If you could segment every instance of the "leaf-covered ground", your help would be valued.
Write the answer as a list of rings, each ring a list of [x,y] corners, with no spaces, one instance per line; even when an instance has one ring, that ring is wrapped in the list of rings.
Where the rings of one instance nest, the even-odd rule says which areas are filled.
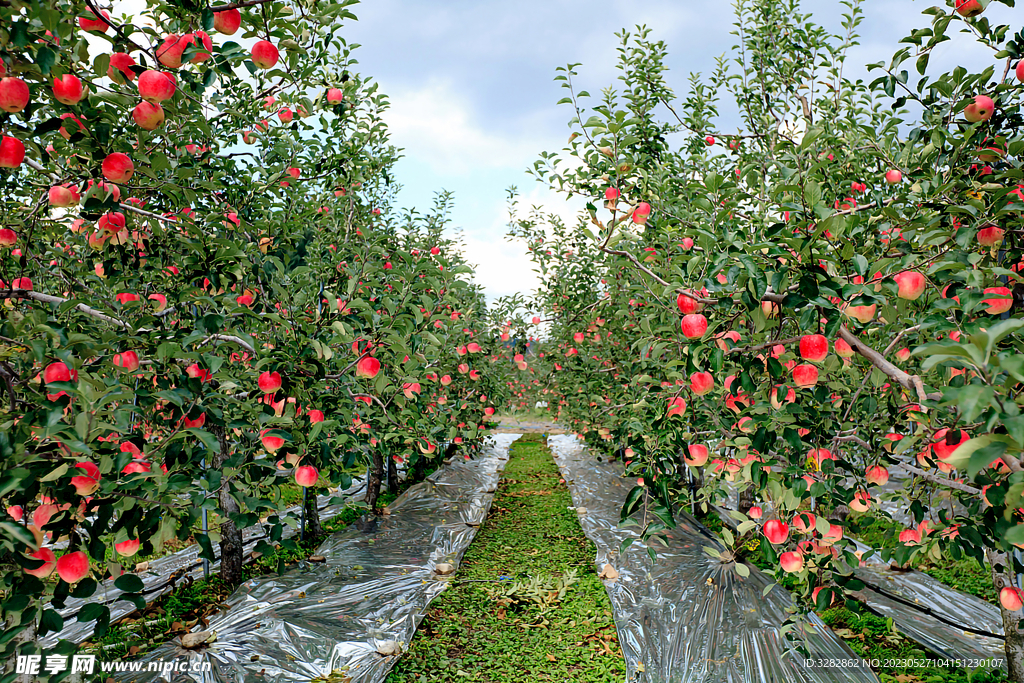
[[[569,494],[549,451],[539,435],[525,435],[514,444],[488,518],[465,555],[452,586],[433,603],[410,646],[386,681],[392,683],[467,681],[485,683],[539,682],[620,683],[625,677],[625,665],[618,644],[610,603],[593,566],[595,548],[582,532]]]

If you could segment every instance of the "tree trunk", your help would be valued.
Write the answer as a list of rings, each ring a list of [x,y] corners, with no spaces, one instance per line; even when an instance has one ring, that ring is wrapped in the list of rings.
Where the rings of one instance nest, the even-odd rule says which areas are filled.
[[[318,538],[323,535],[323,529],[320,522],[317,500],[317,496],[314,489],[307,489],[306,498],[304,505],[305,529],[305,539]]]
[[[754,506],[754,489],[752,485],[738,492],[738,511],[745,514]]]
[[[230,585],[236,585],[242,582],[243,547],[242,533],[228,515],[240,513],[239,505],[230,492],[230,479],[223,476],[218,498],[220,509],[221,559],[220,578]],[[224,427],[212,426],[211,430],[218,438],[220,449],[214,456],[212,466],[221,470],[229,458],[229,448]]]
[[[1018,683],[1024,683],[1024,636],[1020,631],[1020,626],[1023,619],[1018,613],[1008,611],[1000,606],[1004,632],[1004,650],[1007,661],[1007,667],[1009,679]],[[987,551],[987,557],[992,569],[994,584],[997,590],[1007,586],[1015,586],[1016,582],[1013,580],[1012,567],[1007,556],[1003,553]]]
[[[387,469],[388,491],[393,495],[398,493],[398,475],[397,466],[394,459],[389,457],[387,460]]]
[[[377,514],[377,506],[383,475],[383,457],[378,449],[374,449],[371,458],[365,501],[370,508]]]

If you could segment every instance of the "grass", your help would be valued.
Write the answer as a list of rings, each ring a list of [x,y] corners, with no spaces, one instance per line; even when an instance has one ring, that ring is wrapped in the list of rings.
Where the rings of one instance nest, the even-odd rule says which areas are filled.
[[[388,677],[386,683],[451,682],[503,683],[552,681],[582,683],[621,682],[626,674],[607,595],[593,568],[595,548],[582,532],[568,492],[549,451],[538,435],[526,435],[515,442],[488,518],[465,555],[453,585],[432,604],[408,650]]]

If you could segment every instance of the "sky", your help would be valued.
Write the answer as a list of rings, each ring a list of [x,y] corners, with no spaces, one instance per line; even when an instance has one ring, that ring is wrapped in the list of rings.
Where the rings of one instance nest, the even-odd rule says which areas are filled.
[[[732,4],[690,0],[589,0],[519,0],[512,2],[485,0],[367,0],[353,9],[359,20],[348,25],[345,40],[361,45],[354,53],[361,73],[378,80],[392,105],[385,115],[394,143],[405,150],[395,172],[402,189],[397,204],[426,212],[441,189],[455,193],[451,232],[460,231],[468,258],[479,267],[476,278],[490,298],[535,290],[538,282],[522,243],[507,242],[507,187],[517,186],[524,206],[538,204],[568,219],[579,209],[534,180],[526,172],[542,151],[559,151],[567,142],[571,108],[555,104],[565,93],[554,79],[556,67],[578,62],[579,86],[595,95],[616,82],[617,32],[642,24],[652,28],[651,40],[664,40],[669,48],[667,81],[677,94],[685,92],[690,72],[710,72],[716,57],[729,53],[734,42]],[[860,42],[847,59],[851,75],[869,78],[864,64],[890,59],[902,37],[931,21],[920,13],[940,0],[866,0]],[[940,46],[932,58],[932,68],[947,70],[957,63],[984,67],[992,58],[985,48],[956,39]],[[805,0],[802,8],[824,27],[838,31],[843,8],[837,0]],[[992,4],[984,16],[1019,29],[1021,16],[1003,5]]]

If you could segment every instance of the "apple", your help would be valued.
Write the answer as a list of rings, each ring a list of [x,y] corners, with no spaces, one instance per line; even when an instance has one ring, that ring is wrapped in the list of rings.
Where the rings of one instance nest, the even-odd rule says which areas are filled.
[[[319,410],[313,410],[309,410],[307,414],[309,419],[311,423],[317,423],[325,421],[325,416],[323,412]]]
[[[131,160],[126,154],[116,152],[108,155],[104,160],[102,166],[102,172],[105,178],[110,181],[123,183],[129,181],[134,171],[134,166]]]
[[[282,437],[270,435],[268,434],[269,430],[264,430],[261,434],[261,443],[266,450],[273,453],[280,449],[284,444],[284,440]]]
[[[1015,72],[1016,76],[1019,81],[1024,82],[1024,59],[1020,59],[1016,65]]]
[[[140,541],[137,539],[130,539],[119,543],[115,543],[115,550],[119,556],[128,557],[134,556],[138,552],[140,545]]]
[[[715,143],[715,138],[712,136],[707,136],[705,139],[707,146],[713,146]]]
[[[59,132],[66,140],[71,138],[72,132],[67,126],[67,120],[69,119],[76,124],[78,128],[78,132],[85,133],[86,129],[82,122],[82,119],[76,115],[70,112],[66,112],[58,117],[66,122],[59,127]]]
[[[0,138],[0,168],[18,168],[24,160],[25,156],[25,148],[23,143],[16,138],[5,135]]]
[[[703,304],[696,299],[685,293],[680,293],[677,298],[677,306],[681,313],[685,315],[697,313],[703,308]]]
[[[64,362],[57,361],[48,365],[43,372],[43,377],[44,383],[48,384],[58,382],[68,382],[72,381],[72,372]]]
[[[206,413],[204,412],[194,419],[190,419],[186,416],[183,416],[182,421],[186,429],[197,428],[201,428],[205,425],[206,419]]]
[[[326,99],[329,104],[334,105],[340,104],[343,100],[343,91],[339,88],[331,88],[327,90]]]
[[[194,35],[190,34],[179,35],[177,34],[170,34],[165,37],[164,41],[156,50],[156,56],[159,62],[167,68],[176,69],[182,65],[182,56],[184,52],[195,40]]]
[[[31,279],[26,277],[14,279],[11,283],[11,289],[22,289],[28,291],[33,291],[33,284]]]
[[[98,489],[101,476],[98,466],[91,462],[87,461],[76,463],[75,468],[82,470],[84,474],[72,477],[71,484],[75,487],[77,495],[86,496],[93,494]]]
[[[765,536],[769,542],[775,545],[785,543],[789,535],[789,526],[785,523],[777,519],[773,519],[764,524],[763,531]]]
[[[689,339],[694,339],[702,337],[707,330],[708,324],[706,317],[698,313],[684,315],[681,321],[681,329],[683,334]]]
[[[101,216],[97,222],[97,226],[101,232],[109,236],[114,235],[124,230],[126,226],[126,220],[124,214],[119,212],[109,212]],[[127,302],[122,300],[122,304]],[[119,294],[119,300],[122,298]]]
[[[689,454],[684,458],[685,464],[693,466],[700,467],[706,464],[709,457],[709,452],[706,446],[698,444],[693,444],[688,446],[687,453]]]
[[[860,306],[852,306],[844,305],[843,310],[844,314],[865,324],[871,321],[874,317],[876,310],[876,304],[870,304],[872,305]]]
[[[896,184],[901,182],[902,178],[902,173],[897,169],[892,169],[887,171],[885,175],[885,182],[889,184]]]
[[[127,464],[122,470],[122,475],[126,476],[137,473],[147,473],[151,471],[151,465],[147,462],[139,460],[134,460]]]
[[[973,123],[989,120],[993,114],[994,110],[994,102],[990,97],[983,95],[977,95],[972,103],[966,106],[964,110],[964,115],[967,121]]]
[[[870,509],[872,503],[870,495],[866,491],[858,490],[855,493],[853,498],[848,505],[852,510],[858,512],[865,512]]]
[[[1008,586],[1001,589],[999,595],[999,602],[1004,609],[1010,612],[1015,612],[1024,607],[1024,600],[1022,600],[1022,594],[1021,589]]]
[[[889,479],[889,472],[885,467],[878,465],[873,466],[869,466],[866,470],[865,478],[868,483],[881,486],[886,484]]]
[[[931,447],[936,456],[941,460],[945,460],[949,458],[956,449],[970,438],[966,431],[959,430],[959,433],[944,428],[936,432],[933,443]]]
[[[753,519],[760,519],[763,515],[763,509],[759,506],[752,506],[747,512],[748,516]]]
[[[1002,243],[1005,230],[995,225],[991,225],[979,230],[976,237],[979,244],[992,248],[996,247]]]
[[[251,51],[251,57],[253,62],[258,68],[265,69],[270,69],[279,61],[279,51],[277,47],[270,42],[265,40],[261,40],[254,44]]]
[[[842,539],[844,534],[843,529],[841,526],[834,524],[830,524],[828,531],[822,535],[822,543],[826,545],[831,545]]]
[[[780,387],[777,386],[772,389],[770,400],[771,405],[777,410],[782,408],[783,400],[778,398],[778,391]],[[784,402],[787,403],[791,403],[795,401],[795,392],[793,388],[789,386]]]
[[[984,299],[981,302],[987,305],[986,312],[992,315],[997,315],[1010,310],[1013,306],[1013,299],[1011,290],[1008,287],[995,287],[985,288],[982,293],[995,296]]]
[[[258,385],[261,391],[266,394],[270,394],[279,390],[282,385],[282,378],[278,372],[273,372],[265,371],[258,377]]]
[[[690,250],[694,246],[694,242],[692,238],[688,237],[684,237],[680,245],[684,250]]]
[[[51,206],[62,208],[77,205],[81,198],[76,186],[61,185],[51,187],[48,192],[48,199]]]
[[[802,553],[794,551],[787,551],[779,556],[780,566],[788,573],[795,573],[800,571],[803,567],[804,562]]]
[[[762,311],[766,318],[771,319],[776,319],[778,316],[781,309],[777,303],[769,301],[761,301],[761,307]]]
[[[42,548],[29,555],[30,558],[43,561],[43,565],[35,569],[24,569],[25,573],[40,578],[44,578],[50,575],[55,569],[57,560],[52,550],[48,548]]]
[[[806,335],[801,338],[799,344],[799,348],[801,357],[812,362],[819,362],[823,360],[827,357],[829,346],[827,339],[823,335],[817,334],[812,335]]]
[[[633,212],[632,215],[632,222],[639,225],[642,225],[646,223],[650,214],[651,210],[650,204],[642,201]]]
[[[192,63],[202,63],[212,58],[212,39],[205,31],[197,30],[194,34],[195,40],[199,49],[192,59]]]
[[[70,105],[76,105],[84,96],[85,92],[81,80],[72,74],[64,74],[62,77],[53,79],[53,93],[55,98],[63,104]]]
[[[893,277],[898,287],[897,297],[908,300],[917,300],[923,294],[925,287],[925,280],[924,275],[916,271],[903,271]]]
[[[899,542],[909,545],[921,544],[921,534],[919,530],[913,529],[907,529],[900,532],[899,537]]]
[[[152,103],[144,100],[137,105],[133,111],[133,117],[136,123],[140,128],[150,131],[157,129],[164,123],[165,117],[164,110],[160,104]]]
[[[967,18],[971,18],[980,14],[984,11],[984,7],[979,0],[956,0],[955,5],[955,10],[961,15]]]
[[[241,22],[241,12],[237,9],[229,9],[214,13],[214,29],[219,32],[226,35],[232,35],[239,29]]]
[[[451,384],[452,380],[450,376],[451,375],[446,374],[440,378],[440,382],[443,386],[447,386]]]
[[[697,395],[702,396],[713,390],[714,386],[714,380],[712,375],[707,372],[695,372],[690,376],[691,384],[691,390]]]
[[[174,95],[176,88],[176,83],[169,75],[163,72],[152,70],[147,70],[139,76],[138,84],[139,94],[142,99],[152,103],[159,103],[170,98]]]
[[[11,228],[0,228],[0,246],[9,247],[13,246],[17,240],[17,235]]]
[[[295,478],[296,482],[299,486],[306,487],[314,486],[316,484],[318,477],[318,471],[316,467],[310,466],[300,466],[295,469]]]
[[[381,366],[380,361],[370,356],[365,356],[358,361],[356,365],[356,376],[362,378],[372,378],[376,377],[380,370]],[[450,384],[450,377],[446,376]],[[443,379],[441,384],[444,384]]]
[[[155,312],[161,312],[165,310],[167,306],[167,299],[165,295],[157,293],[148,295],[148,299],[155,301]]]
[[[97,31],[102,33],[106,33],[110,26],[109,22],[104,19],[109,19],[109,13],[105,10],[101,10],[102,19],[94,11],[90,10],[86,16],[79,17],[78,22],[80,29],[87,31]]]
[[[281,122],[286,124],[291,122],[293,120],[294,114],[289,108],[285,107],[286,108],[281,108],[278,112],[278,116]]]
[[[853,356],[854,352],[851,346],[843,339],[837,339],[834,343],[834,349],[837,355],[843,358],[848,358]]]
[[[806,364],[802,364],[795,367],[792,372],[794,382],[798,388],[810,388],[816,385],[819,375],[818,370],[814,365]]]
[[[140,362],[137,354],[134,350],[130,350],[115,355],[113,358],[113,364],[126,372],[134,372],[139,368]]]
[[[798,531],[802,533],[809,533],[815,529],[816,519],[815,515],[809,512],[801,512],[794,516],[792,523],[792,526]]]
[[[686,408],[686,401],[680,397],[675,397],[668,400],[666,417],[682,416],[685,412]]]
[[[70,584],[78,582],[88,574],[90,569],[88,556],[82,551],[76,551],[62,556],[56,560],[56,570],[59,577],[64,581]]]
[[[136,61],[129,54],[120,52],[111,54],[107,71],[107,75],[112,81],[119,82],[130,82],[134,81],[136,75],[132,67],[136,66]]]

